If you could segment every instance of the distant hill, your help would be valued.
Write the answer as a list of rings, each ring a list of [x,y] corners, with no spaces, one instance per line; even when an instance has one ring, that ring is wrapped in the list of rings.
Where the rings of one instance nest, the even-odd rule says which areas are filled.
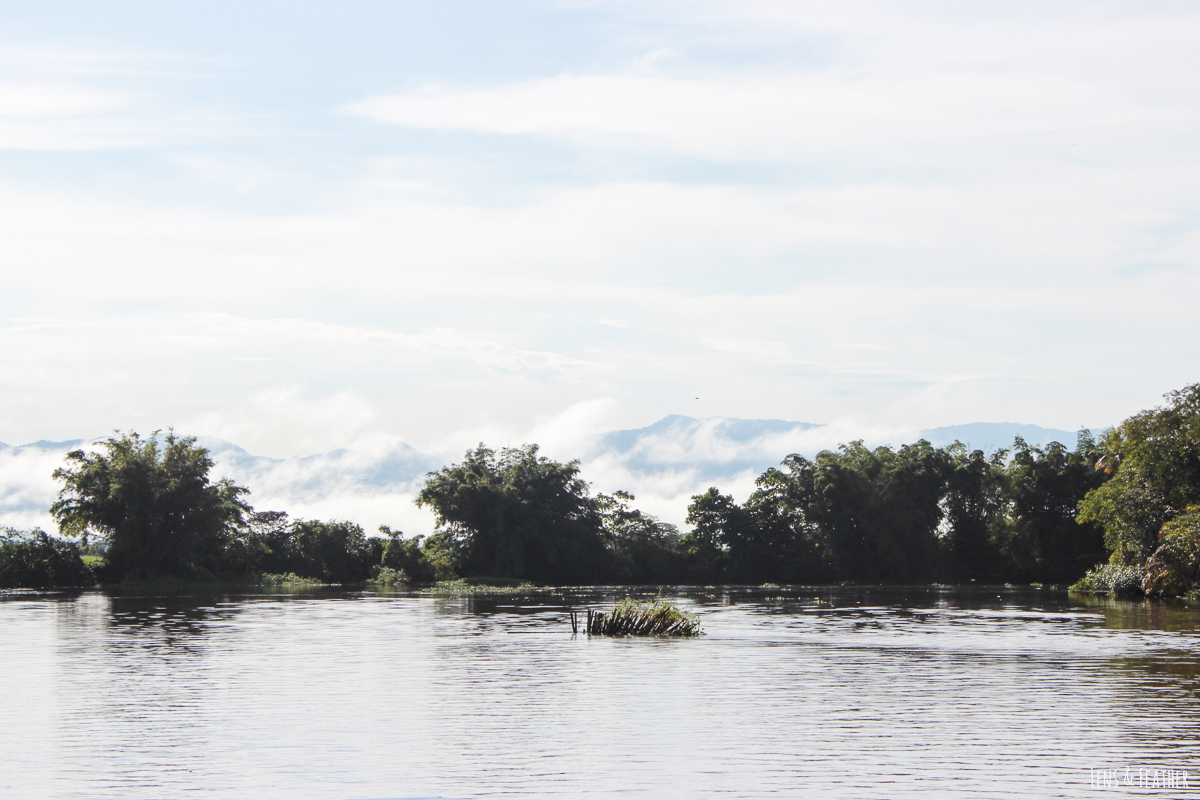
[[[585,461],[614,456],[628,470],[644,473],[673,468],[684,468],[710,478],[736,474],[748,470],[762,471],[776,464],[800,444],[798,434],[821,427],[817,424],[779,420],[747,420],[720,417],[699,419],[680,415],[671,415],[640,429],[612,431],[601,436]]]
[[[1044,446],[1055,440],[1071,448],[1075,446],[1077,433],[1021,423],[972,423],[916,431],[847,435],[834,442],[829,436],[835,433],[822,424],[780,420],[750,420],[720,417],[699,419],[680,415],[670,415],[648,426],[637,429],[612,431],[599,438],[593,455],[606,452],[620,454],[628,467],[645,469],[669,463],[720,464],[727,469],[764,463],[762,469],[775,465],[787,455],[797,452],[810,458],[820,450],[832,448],[862,436],[868,446],[909,444],[924,438],[939,447],[959,441],[971,448],[989,452],[1010,447],[1018,435],[1033,446]]]
[[[945,446],[959,440],[971,450],[978,449],[989,453],[999,449],[1011,447],[1016,437],[1020,436],[1030,445],[1042,447],[1056,441],[1071,449],[1076,447],[1077,432],[1045,428],[1034,425],[1011,423],[972,423],[960,425],[947,426],[920,431],[919,437],[926,439],[935,446]]]
[[[749,420],[721,417],[701,419],[680,415],[669,415],[648,426],[638,429],[613,431],[602,436],[600,440],[602,446],[620,450],[631,450],[643,438],[667,433],[674,434],[684,432],[695,434],[706,428],[723,437],[733,441],[747,442],[765,435],[783,433],[795,430],[807,430],[821,425],[812,423],[778,420]]]
[[[23,448],[36,448],[46,450],[67,450],[75,448],[89,440],[79,439],[57,441],[41,440],[20,446]]]

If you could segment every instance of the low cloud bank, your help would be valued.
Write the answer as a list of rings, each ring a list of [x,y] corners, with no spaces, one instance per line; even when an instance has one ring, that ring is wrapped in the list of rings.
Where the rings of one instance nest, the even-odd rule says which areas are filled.
[[[1075,433],[1012,423],[979,423],[926,430],[872,427],[850,419],[826,425],[778,420],[702,419],[672,415],[642,429],[610,431],[570,442],[574,453],[559,453],[563,443],[547,448],[547,455],[559,459],[580,458],[583,476],[597,492],[631,491],[640,508],[682,527],[691,497],[714,485],[742,502],[753,491],[755,478],[793,452],[808,456],[858,438],[870,445],[899,444],[924,438],[939,446],[957,440],[986,451],[1007,447],[1018,434],[1036,446],[1056,440],[1073,447]],[[412,503],[426,474],[459,459],[462,453],[424,453],[400,441],[384,437],[354,449],[341,449],[311,456],[276,459],[253,455],[222,438],[198,437],[198,443],[209,450],[215,462],[214,477],[230,479],[251,489],[250,503],[260,510],[285,510],[294,517],[350,520],[372,532],[383,523],[412,535],[429,533],[435,524],[432,515]],[[101,439],[35,443],[19,447],[0,446],[0,526],[54,528],[48,510],[60,487],[50,476],[71,449],[94,447]]]

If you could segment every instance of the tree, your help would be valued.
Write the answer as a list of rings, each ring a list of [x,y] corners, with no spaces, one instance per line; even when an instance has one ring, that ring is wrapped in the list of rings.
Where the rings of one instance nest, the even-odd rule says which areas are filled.
[[[1043,448],[1032,447],[1019,437],[1014,442],[1012,458],[1005,471],[1006,493],[1009,502],[1007,540],[1004,545],[1017,579],[1072,583],[1104,557],[1103,535],[1099,526],[1079,516],[1078,509],[1085,496],[1104,482],[1107,476],[1093,466],[1101,455],[1090,431],[1080,431],[1075,451],[1068,451],[1062,443],[1052,442]]]
[[[206,449],[196,445],[193,437],[180,437],[169,430],[160,443],[157,435],[142,440],[137,433],[119,433],[101,443],[101,452],[73,451],[67,455],[67,464],[52,474],[64,484],[50,511],[64,535],[75,537],[95,536],[108,541],[107,560],[112,573],[122,579],[146,579],[162,576],[195,577],[221,572],[225,546],[250,508],[240,499],[249,491],[225,479],[212,484],[208,476],[213,464]]]
[[[716,487],[711,487],[704,494],[692,496],[685,522],[694,528],[683,538],[683,546],[690,559],[692,574],[702,583],[715,583],[723,581],[729,569],[730,541],[740,539],[742,531],[751,523],[744,509],[735,502],[732,496],[721,494]]]
[[[1200,583],[1200,505],[1191,507],[1163,526],[1158,547],[1146,562],[1142,587],[1144,593],[1151,596],[1185,595]]]
[[[945,495],[940,504],[944,514],[940,528],[948,575],[955,580],[999,580],[1007,575],[1001,556],[998,532],[1005,528],[1006,513],[1011,504],[1007,497],[1003,466],[1008,454],[1008,450],[1000,450],[987,457],[981,450],[968,451],[964,444],[957,442],[945,448],[949,461]]]
[[[938,527],[943,517],[942,505],[949,466],[946,451],[933,448],[926,440],[894,450],[889,447],[868,448],[856,440],[833,451],[823,451],[812,461],[795,454],[784,460],[784,470],[768,470],[758,481],[760,488],[748,505],[763,507],[768,494],[774,495],[774,516],[785,521],[793,536],[772,536],[765,549],[782,557],[784,543],[791,548],[793,564],[806,566],[805,573],[817,566],[827,579],[875,582],[904,582],[930,579],[939,566]]]
[[[81,558],[80,549],[75,543],[52,537],[39,529],[23,531],[5,527],[0,529],[0,588],[84,587],[95,584],[95,577]]]
[[[740,582],[799,582],[840,580],[893,583],[953,579],[1072,581],[1080,576],[1099,554],[1099,532],[1094,526],[1075,524],[1077,502],[1104,479],[1091,466],[1096,457],[1095,443],[1085,430],[1074,453],[1055,443],[1042,450],[1017,441],[1011,463],[1005,464],[1009,450],[986,456],[959,443],[938,449],[925,440],[895,448],[885,446],[869,449],[860,440],[818,453],[812,461],[795,453],[759,477],[755,493],[742,506],[715,488],[692,498],[687,522],[695,527],[682,541],[702,575]]]
[[[330,583],[351,583],[364,581],[370,577],[372,567],[380,563],[384,543],[378,538],[368,538],[359,525],[344,521],[307,521],[301,520],[292,524],[291,531],[295,562],[292,572],[306,577],[317,578]]]
[[[605,544],[609,552],[613,580],[623,584],[679,583],[687,579],[686,555],[680,534],[676,527],[630,506],[635,497],[626,491],[617,491],[611,496],[600,494],[596,499],[601,515]]]
[[[1167,394],[1166,406],[1142,412],[1126,420],[1102,438],[1099,465],[1112,479],[1087,495],[1080,506],[1080,520],[1102,526],[1113,564],[1129,566],[1142,565],[1158,545],[1159,534],[1165,523],[1200,501],[1200,382]]]
[[[405,582],[414,583],[432,583],[438,578],[436,565],[429,557],[429,552],[422,545],[426,538],[422,535],[409,539],[405,538],[402,531],[392,529],[386,525],[380,525],[379,530],[387,539],[382,548],[381,566],[401,573]]]
[[[604,546],[601,516],[596,500],[589,495],[589,485],[579,477],[578,461],[562,464],[540,456],[536,444],[495,452],[481,444],[467,453],[463,462],[429,473],[416,501],[419,506],[432,508],[442,529],[435,537],[451,538],[461,551],[459,569],[465,575],[532,580],[549,583],[587,583],[608,573],[608,555]]]

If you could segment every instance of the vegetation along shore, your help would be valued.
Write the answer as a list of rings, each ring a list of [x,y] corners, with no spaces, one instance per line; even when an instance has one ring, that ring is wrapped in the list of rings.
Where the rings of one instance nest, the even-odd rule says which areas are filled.
[[[1182,596],[1200,590],[1200,383],[1166,395],[1165,405],[1135,415],[1098,438],[1082,430],[1072,451],[1057,443],[1035,448],[1018,438],[1010,449],[987,454],[958,443],[938,449],[927,443],[869,449],[859,440],[809,458],[794,454],[760,476],[751,498],[741,504],[715,487],[691,499],[686,533],[635,508],[630,493],[592,494],[577,462],[561,463],[541,456],[536,445],[495,450],[479,445],[460,462],[428,474],[415,502],[434,511],[438,526],[431,536],[410,538],[385,526],[371,536],[353,522],[292,519],[283,511],[255,511],[244,487],[208,478],[214,462],[190,437],[115,434],[93,452],[73,451],[53,476],[63,485],[51,510],[58,532],[0,530],[0,587],[38,588],[163,581],[424,585],[464,579],[499,584],[581,585],[990,582],[1071,585],[1077,590],[1153,596]]]

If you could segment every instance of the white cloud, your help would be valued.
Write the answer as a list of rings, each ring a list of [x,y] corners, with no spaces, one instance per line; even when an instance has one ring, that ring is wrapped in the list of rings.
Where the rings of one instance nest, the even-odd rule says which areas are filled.
[[[0,448],[0,525],[22,529],[39,527],[49,532],[58,530],[49,514],[49,508],[57,495],[59,485],[51,477],[54,470],[63,466],[64,449],[12,448]]]
[[[912,428],[983,419],[1018,419],[1059,426],[1116,420],[1190,380],[1200,338],[1189,303],[1197,289],[1200,237],[1196,230],[1197,14],[1159,6],[972,9],[861,3],[826,5],[747,2],[625,5],[624,39],[576,60],[518,78],[397,69],[396,85],[417,87],[350,103],[357,117],[331,114],[329,93],[277,117],[294,128],[235,127],[242,94],[197,99],[187,79],[156,76],[155,92],[121,58],[0,53],[8,109],[0,124],[38,146],[121,140],[141,149],[127,160],[92,154],[42,173],[15,159],[31,175],[0,188],[0,229],[7,264],[0,296],[0,438],[10,441],[187,425],[274,455],[300,455],[391,436],[433,449],[539,440],[564,459],[600,424],[633,427],[670,413],[833,420],[850,415],[874,425]],[[298,187],[294,204],[240,206],[242,195],[276,184]],[[246,64],[226,61],[224,77],[237,82]],[[429,136],[396,127],[487,136]],[[92,183],[56,178],[79,167]],[[239,201],[214,193],[214,184],[234,187]],[[65,386],[88,386],[85,404]],[[239,133],[212,146],[214,130]]]
[[[0,119],[75,116],[113,110],[130,104],[133,100],[129,96],[112,92],[98,91],[72,85],[0,83]]]
[[[276,442],[287,441],[291,452],[316,453],[353,443],[376,424],[376,413],[372,405],[352,390],[344,390],[325,397],[307,397],[299,387],[269,389],[255,393],[239,404],[219,412],[206,412],[180,422],[180,431],[196,431],[236,443],[255,452],[269,451]]]
[[[1115,92],[1094,82],[1035,73],[939,71],[918,77],[884,70],[864,75],[848,68],[811,74],[753,74],[736,77],[682,78],[628,74],[585,76],[571,75],[493,88],[429,87],[401,94],[369,98],[349,107],[347,111],[378,121],[410,127],[563,138],[584,146],[650,150],[722,161],[812,162],[829,157],[865,159],[864,165],[944,159],[948,148],[959,152],[974,142],[992,142],[1010,151],[1024,138],[1128,128],[1146,130],[1195,124],[1195,116],[1189,109],[1164,107]]]

